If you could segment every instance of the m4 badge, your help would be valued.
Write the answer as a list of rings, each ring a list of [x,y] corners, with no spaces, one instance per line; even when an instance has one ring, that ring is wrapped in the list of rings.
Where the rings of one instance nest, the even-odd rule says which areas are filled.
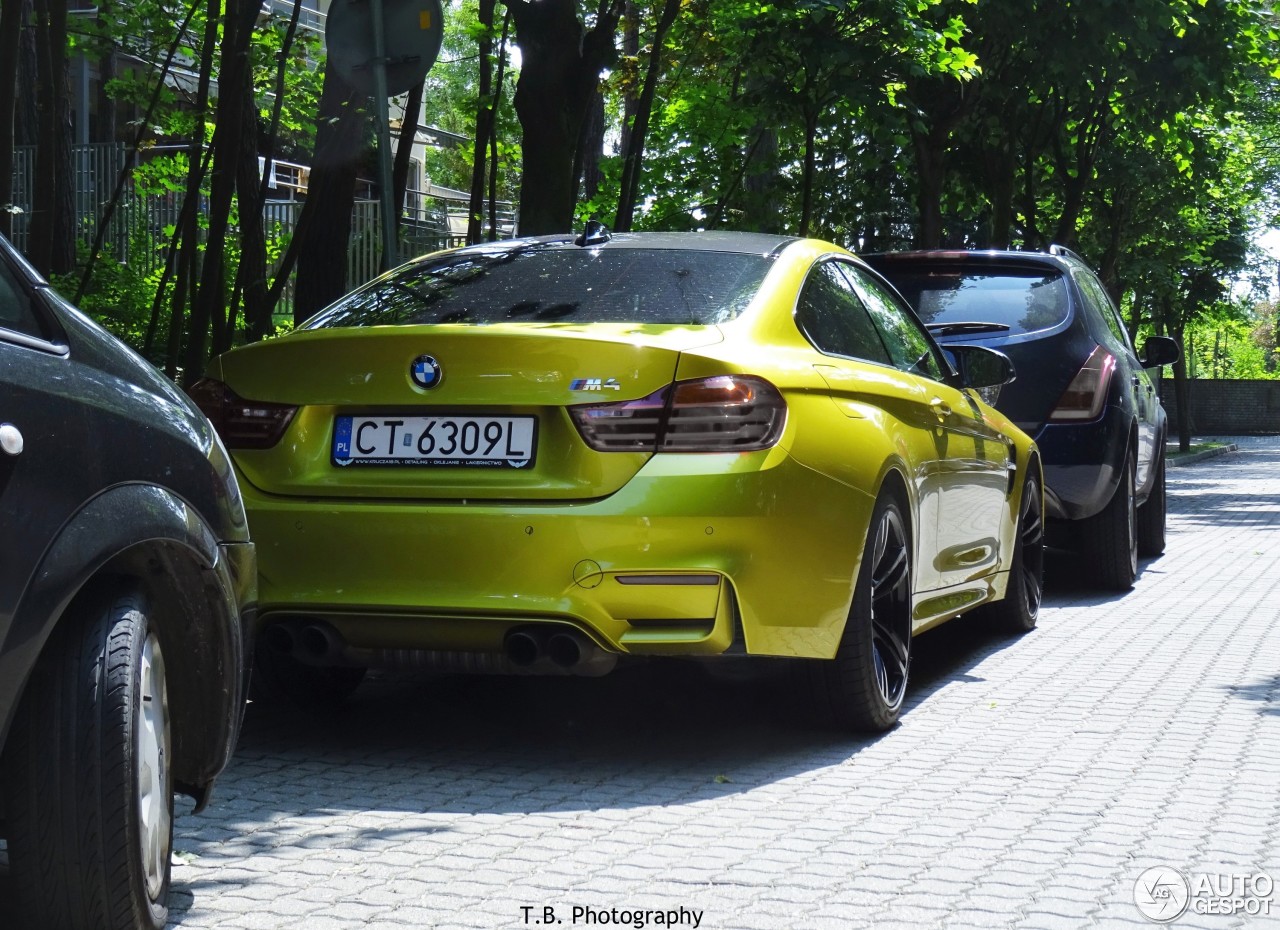
[[[621,387],[616,378],[609,378],[605,379],[597,378],[588,378],[586,379],[576,379],[571,382],[570,387],[570,391],[603,391],[607,390],[620,391]]]

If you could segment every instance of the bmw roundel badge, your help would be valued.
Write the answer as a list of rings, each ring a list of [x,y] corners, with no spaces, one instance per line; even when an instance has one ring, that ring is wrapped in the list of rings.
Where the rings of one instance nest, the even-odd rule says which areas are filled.
[[[417,386],[425,389],[434,388],[441,380],[441,369],[439,364],[431,355],[420,355],[411,363],[410,372],[412,379]]]

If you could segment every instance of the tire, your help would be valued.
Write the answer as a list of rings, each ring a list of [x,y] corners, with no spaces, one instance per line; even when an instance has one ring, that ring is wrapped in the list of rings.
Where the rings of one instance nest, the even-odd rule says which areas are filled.
[[[260,638],[256,648],[250,695],[255,702],[274,705],[288,705],[312,713],[325,714],[337,711],[363,682],[367,669],[360,667],[332,666],[312,666],[271,648]]]
[[[146,599],[135,585],[119,583],[99,588],[76,600],[55,631],[34,669],[13,724],[2,769],[8,803],[10,872],[18,918],[15,926],[44,930],[160,930],[167,923],[172,841],[173,792],[170,759],[172,744],[164,659],[159,640],[149,624]]]
[[[1089,578],[1100,587],[1109,590],[1125,591],[1132,587],[1137,575],[1137,518],[1135,500],[1136,469],[1133,457],[1130,453],[1124,464],[1122,477],[1112,498],[1101,512],[1085,521],[1082,527],[1083,552],[1089,571]]]
[[[1001,633],[1018,634],[1029,632],[1035,628],[1043,594],[1045,532],[1042,489],[1038,475],[1029,472],[1024,482],[1020,503],[1015,545],[1005,598],[983,607],[982,613],[993,629]]]
[[[829,660],[805,660],[813,697],[822,718],[841,729],[859,732],[883,732],[897,724],[905,696],[910,660],[911,636],[912,553],[905,509],[891,496],[882,496],[874,508],[849,614],[835,657]]]
[[[1153,486],[1146,502],[1137,508],[1137,539],[1138,555],[1146,557],[1160,556],[1166,549],[1166,518],[1165,455],[1161,451],[1153,480]]]

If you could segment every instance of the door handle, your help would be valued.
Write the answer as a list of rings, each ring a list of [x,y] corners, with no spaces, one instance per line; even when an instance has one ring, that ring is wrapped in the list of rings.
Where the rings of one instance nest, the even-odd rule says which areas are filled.
[[[0,450],[11,456],[18,456],[23,450],[24,444],[22,435],[16,426],[10,423],[1,423],[0,428]]]
[[[952,408],[941,398],[935,397],[930,402],[930,408],[940,421],[950,417],[952,413]]]

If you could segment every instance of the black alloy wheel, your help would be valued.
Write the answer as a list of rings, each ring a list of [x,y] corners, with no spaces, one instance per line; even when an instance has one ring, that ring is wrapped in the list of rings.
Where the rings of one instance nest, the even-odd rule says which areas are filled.
[[[852,731],[877,732],[891,729],[899,718],[907,687],[911,648],[912,574],[912,549],[903,508],[894,496],[882,495],[873,511],[850,611],[835,657],[830,660],[805,660],[819,713],[838,727]]]

